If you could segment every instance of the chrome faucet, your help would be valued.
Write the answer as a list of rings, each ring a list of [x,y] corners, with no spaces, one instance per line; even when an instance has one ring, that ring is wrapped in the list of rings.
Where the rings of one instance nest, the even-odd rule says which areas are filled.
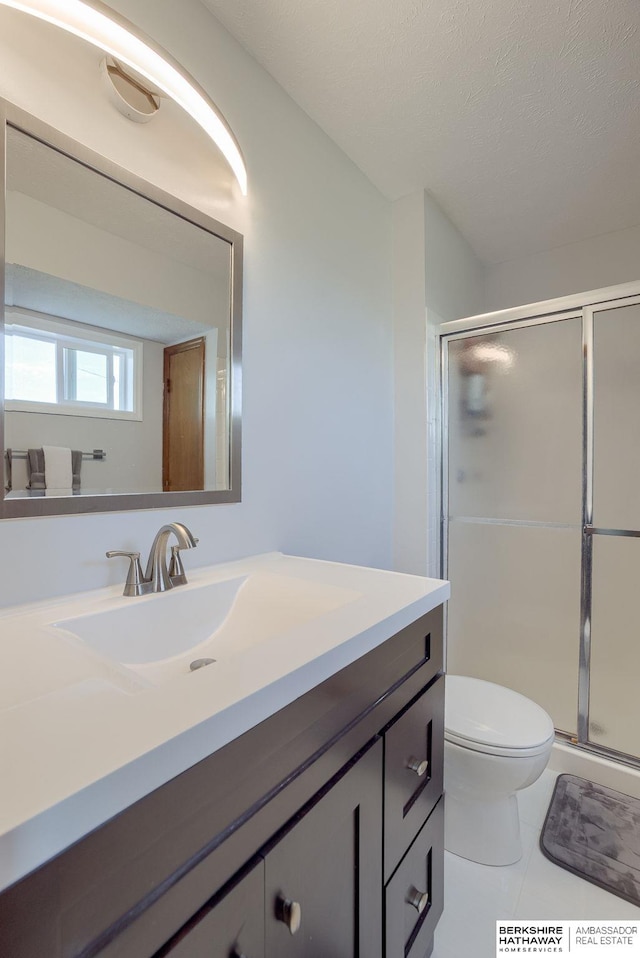
[[[195,547],[199,541],[184,524],[175,522],[162,526],[156,535],[152,544],[144,576],[141,569],[139,552],[111,551],[106,553],[106,557],[124,556],[130,559],[130,566],[124,589],[124,596],[136,596],[165,591],[179,585],[186,584],[187,580],[180,555],[180,550]],[[167,545],[170,534],[174,534],[179,544],[171,546],[171,561],[167,566]]]
[[[162,526],[156,535],[151,548],[146,568],[144,581],[150,583],[152,592],[161,592],[171,588],[175,585],[187,583],[179,553],[179,549],[189,549],[195,547],[198,541],[186,526],[181,523],[170,523]],[[173,533],[178,541],[178,545],[172,547],[172,553],[171,566],[167,568],[167,545],[169,537]],[[175,577],[181,581],[174,581]]]

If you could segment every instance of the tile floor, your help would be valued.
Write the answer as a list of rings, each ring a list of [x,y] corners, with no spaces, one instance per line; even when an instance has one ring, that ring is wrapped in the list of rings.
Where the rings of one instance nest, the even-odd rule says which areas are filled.
[[[498,868],[476,864],[445,852],[445,909],[436,931],[433,958],[495,958],[495,921],[499,919],[629,919],[640,920],[640,909],[557,866],[544,857],[539,848],[539,837],[558,772],[547,769],[536,784],[518,794],[524,852],[521,860],[513,865]]]

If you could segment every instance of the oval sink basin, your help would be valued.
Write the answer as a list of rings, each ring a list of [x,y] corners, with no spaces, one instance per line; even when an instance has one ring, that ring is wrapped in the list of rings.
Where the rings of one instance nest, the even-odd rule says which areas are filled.
[[[272,637],[360,598],[361,593],[327,584],[287,576],[259,572],[219,581],[178,587],[168,592],[143,597],[129,598],[115,608],[55,621],[52,626],[71,635],[102,656],[134,671],[155,685],[181,674],[187,674],[198,660],[214,659],[208,667],[215,668],[215,661],[237,655]]]

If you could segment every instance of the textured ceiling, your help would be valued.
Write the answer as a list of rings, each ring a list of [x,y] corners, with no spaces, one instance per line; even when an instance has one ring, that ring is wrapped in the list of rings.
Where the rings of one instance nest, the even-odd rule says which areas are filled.
[[[640,0],[202,0],[216,16],[387,197],[394,199],[421,188],[429,190],[486,263],[499,262],[640,223]]]

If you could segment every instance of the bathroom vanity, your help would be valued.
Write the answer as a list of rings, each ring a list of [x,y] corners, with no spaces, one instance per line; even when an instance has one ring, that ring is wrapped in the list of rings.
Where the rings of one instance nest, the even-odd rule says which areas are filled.
[[[423,958],[431,953],[434,929],[443,907],[443,744],[442,605],[449,587],[441,581],[271,554],[196,572],[180,594],[196,603],[201,589],[242,579],[218,633],[235,620],[241,628],[244,597],[261,577],[281,606],[286,591],[303,587],[332,606],[301,622],[302,598],[292,599],[300,621],[233,655],[218,645],[219,659],[206,668],[176,676],[112,662],[92,695],[85,679],[0,712],[5,730],[23,741],[3,742],[3,763],[28,749],[7,790],[8,819],[0,843],[5,890],[0,895],[0,954],[18,958],[222,958],[228,956]],[[86,651],[78,636],[90,616],[160,608],[172,595],[127,599],[104,591],[2,615],[3,643],[14,628],[29,633],[56,629],[73,653]],[[252,619],[258,631],[271,614],[264,605]],[[51,833],[61,847],[38,850],[38,843]],[[129,687],[117,687],[118,670],[128,674]],[[20,811],[20,790],[30,783],[40,794],[24,793]],[[89,650],[95,664],[108,655]],[[92,741],[94,755],[82,750]]]

